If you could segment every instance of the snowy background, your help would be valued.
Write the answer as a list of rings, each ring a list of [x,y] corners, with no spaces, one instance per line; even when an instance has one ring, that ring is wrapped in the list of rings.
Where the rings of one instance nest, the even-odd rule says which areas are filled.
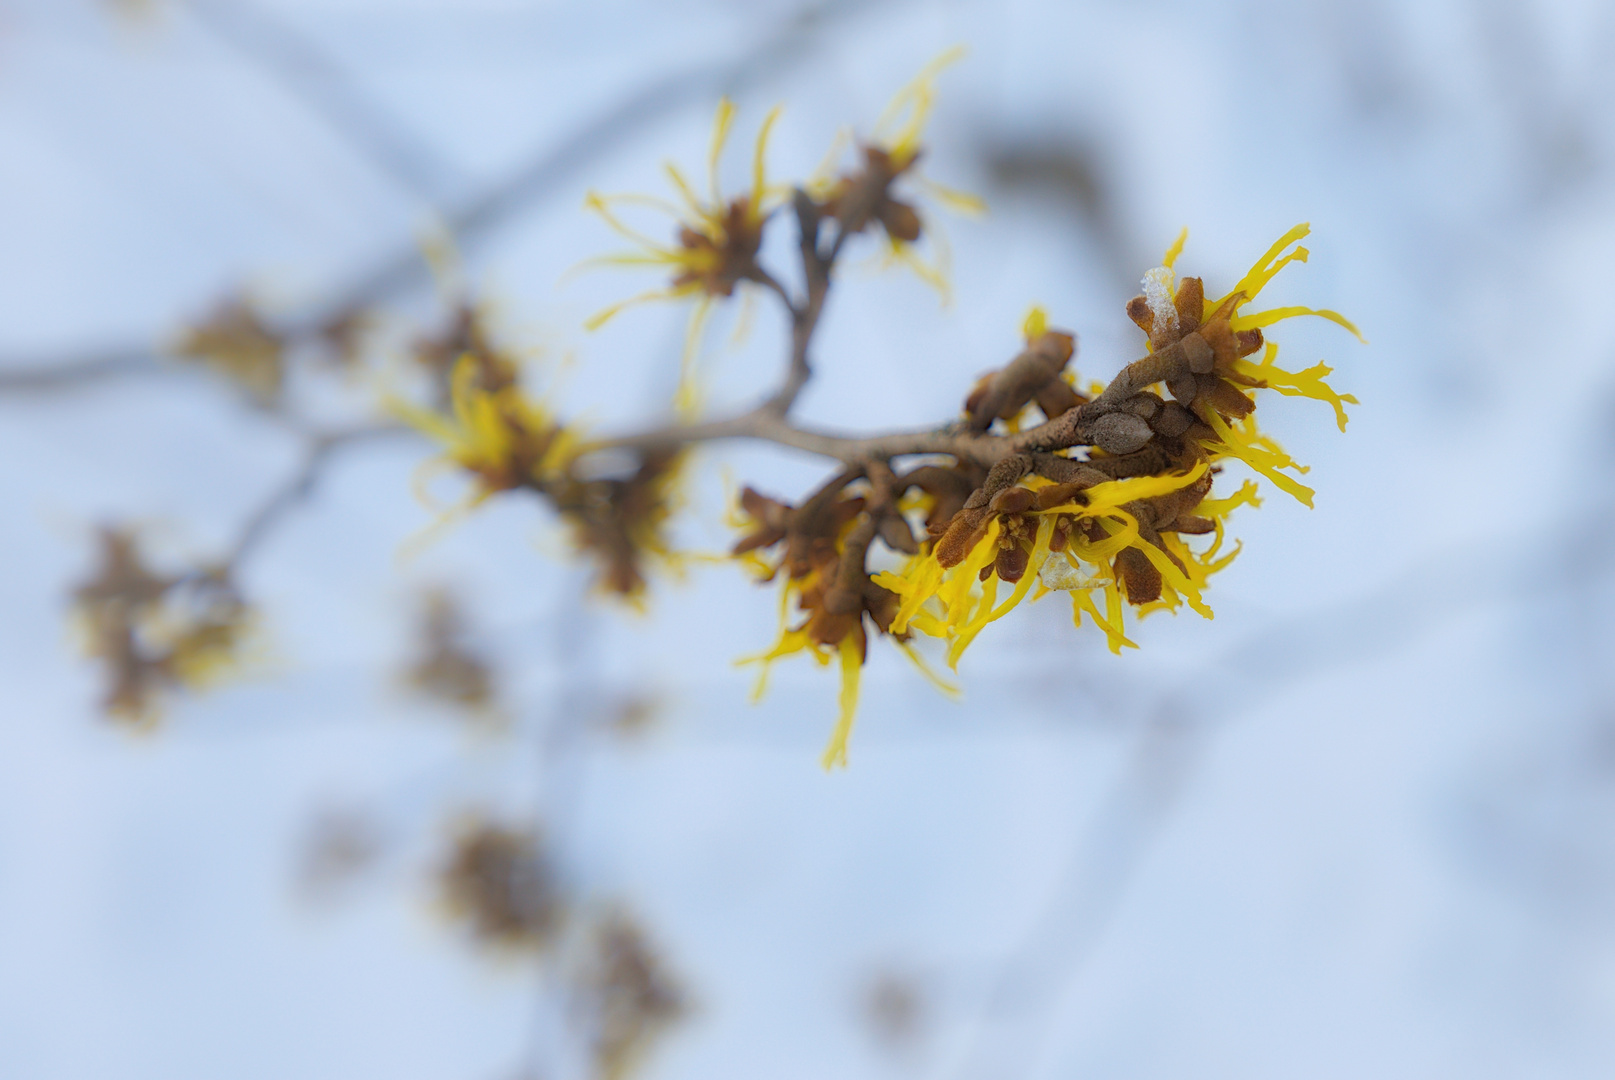
[[[1197,3],[549,2],[545,0],[0,0],[0,373],[104,359],[128,374],[0,391],[0,1076],[23,1078],[498,1078],[567,1075],[538,967],[479,954],[434,907],[431,874],[455,812],[539,816],[576,894],[632,907],[694,1006],[646,1062],[647,1078],[1591,1077],[1615,1074],[1615,410],[1615,113],[1615,6],[1482,0]],[[1348,313],[1371,347],[1320,321],[1276,330],[1292,368],[1326,359],[1361,404],[1344,436],[1320,403],[1273,398],[1262,415],[1319,491],[1313,512],[1278,494],[1234,519],[1246,549],[1209,593],[1217,619],[1151,617],[1119,659],[1055,597],[993,627],[961,663],[962,702],[939,697],[891,650],[874,649],[849,770],[826,776],[816,764],[834,714],[835,679],[802,660],[781,665],[761,706],[732,660],[772,640],[775,605],[729,566],[659,582],[647,617],[578,602],[586,587],[552,521],[520,499],[487,507],[411,561],[396,553],[428,520],[409,483],[428,446],[401,440],[352,448],[249,566],[243,584],[264,609],[270,653],[249,678],[173,705],[156,735],[136,738],[97,717],[95,673],[72,652],[64,612],[101,520],[131,521],[166,551],[206,558],[297,465],[297,441],[205,372],[141,359],[232,290],[294,317],[402,257],[387,303],[402,325],[432,324],[432,285],[409,253],[435,221],[458,226],[468,274],[510,341],[536,351],[570,411],[603,430],[666,412],[684,312],[648,306],[586,336],[583,317],[650,281],[566,269],[619,243],[580,207],[586,189],[662,192],[664,158],[698,171],[718,95],[736,97],[742,149],[769,105],[785,102],[770,165],[783,178],[806,175],[842,124],[867,132],[890,94],[933,56],[962,41],[971,54],[943,77],[926,172],[988,199],[988,217],[946,220],[956,298],[949,309],[911,275],[851,264],[832,299],[803,419],[853,429],[924,424],[952,414],[973,376],[1009,357],[1030,302],[1081,335],[1080,370],[1107,379],[1139,346],[1121,307],[1182,225],[1192,226],[1181,268],[1220,292],[1287,227],[1310,220],[1312,263],[1284,271],[1270,297]],[[398,688],[419,587],[459,588],[501,673],[509,731],[480,734]],[[724,474],[794,498],[824,467],[794,454],[726,447],[707,453],[682,534],[691,547],[718,550]],[[335,898],[311,899],[297,882],[310,822],[337,807],[378,822],[384,854]],[[702,366],[713,409],[750,401],[778,376],[783,322],[764,306],[740,345],[718,319]],[[906,987],[916,1018],[900,1039],[870,1019],[878,985]],[[649,702],[649,730],[624,738],[607,720]]]

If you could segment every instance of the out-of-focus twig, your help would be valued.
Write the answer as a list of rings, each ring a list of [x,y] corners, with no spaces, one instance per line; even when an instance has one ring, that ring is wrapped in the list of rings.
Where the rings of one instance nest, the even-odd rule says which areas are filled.
[[[363,93],[340,64],[294,26],[246,0],[187,0],[186,7],[204,28],[241,55],[258,64],[388,176],[415,195],[435,205],[448,195],[458,180],[450,163],[429,145],[407,130],[387,109]]]
[[[13,362],[0,367],[0,393],[18,393],[43,392],[73,388],[84,384],[119,377],[151,374],[162,368],[155,353],[148,349],[128,349],[87,356],[62,362]]]
[[[983,145],[981,152],[993,181],[1002,188],[1022,194],[1044,193],[1071,210],[1098,249],[1109,277],[1128,288],[1135,286],[1133,267],[1140,263],[1117,210],[1104,162],[1095,150],[1075,140],[1065,143],[1040,140],[1034,143],[1002,141],[996,138]]]
[[[530,207],[556,192],[599,159],[691,101],[740,92],[760,82],[781,77],[804,60],[819,39],[842,21],[877,8],[875,0],[824,0],[807,6],[747,53],[726,66],[700,64],[646,84],[603,109],[559,141],[545,147],[506,178],[445,213],[445,223],[454,242],[462,249],[472,249]],[[327,292],[329,299],[313,304],[308,311],[276,321],[275,329],[290,341],[312,338],[355,314],[423,281],[431,271],[413,237]],[[104,365],[76,357],[22,365],[0,359],[0,390],[60,388],[112,375],[135,374],[137,364]],[[329,111],[339,129],[353,136],[349,124],[362,127],[357,137],[371,139],[378,148],[389,140],[385,122],[372,130],[366,106],[356,103]],[[293,70],[326,62],[303,55],[275,37],[267,52]],[[160,370],[145,347],[108,354],[148,357],[144,370]],[[217,13],[226,10],[213,0],[192,0],[197,9]],[[329,87],[346,85],[337,70],[317,94],[336,93]],[[316,104],[331,105],[328,99],[316,96]],[[220,19],[240,19],[238,12]]]
[[[461,249],[470,249],[539,200],[550,195],[602,157],[692,101],[739,93],[760,82],[782,77],[805,59],[818,39],[843,20],[881,6],[874,0],[824,0],[808,5],[743,56],[724,67],[701,63],[645,84],[587,120],[562,139],[537,153],[528,163],[448,215],[446,225]],[[357,276],[347,288],[334,291],[334,300],[310,321],[317,326],[328,322],[337,314],[370,305],[418,282],[428,271],[413,240]]]
[[[414,436],[413,429],[397,424],[378,424],[313,436],[298,470],[272,492],[266,500],[248,517],[227,556],[225,566],[235,571],[284,518],[287,513],[310,495],[335,451],[360,442],[389,437]]]

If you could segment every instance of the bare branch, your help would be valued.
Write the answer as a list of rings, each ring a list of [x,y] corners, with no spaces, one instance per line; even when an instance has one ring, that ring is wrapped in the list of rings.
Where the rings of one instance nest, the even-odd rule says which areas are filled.
[[[149,350],[140,349],[113,352],[66,362],[43,362],[7,365],[0,372],[0,392],[44,392],[74,388],[87,383],[125,376],[150,374],[163,369],[155,353]]]
[[[693,100],[743,92],[754,84],[783,77],[808,57],[819,41],[843,20],[869,12],[878,5],[868,0],[824,0],[807,7],[754,49],[725,67],[700,64],[642,86],[599,112],[557,143],[550,144],[507,178],[446,213],[446,226],[458,245],[473,248],[536,203],[562,189],[600,159]],[[430,271],[413,237],[327,292],[328,299],[273,327],[289,340],[317,337],[326,327],[426,280]],[[139,364],[102,365],[99,360],[64,359],[23,366],[0,362],[0,392],[93,381],[108,375],[138,374]],[[116,356],[151,354],[143,345],[117,351]],[[223,9],[211,0],[192,0],[216,14]],[[354,105],[352,115],[364,119],[366,106]],[[395,150],[406,160],[414,150]],[[56,374],[56,368],[73,370],[73,375]]]
[[[412,193],[434,203],[440,200],[455,180],[453,168],[439,153],[408,131],[382,105],[366,96],[335,60],[293,26],[242,0],[188,0],[187,7],[204,27],[234,50],[262,66],[377,166]]]
[[[337,450],[367,440],[413,434],[413,429],[397,424],[380,424],[318,435],[310,439],[303,461],[296,472],[271,493],[246,520],[224,562],[225,571],[234,572],[261,545],[291,510],[311,495],[325,468]]]

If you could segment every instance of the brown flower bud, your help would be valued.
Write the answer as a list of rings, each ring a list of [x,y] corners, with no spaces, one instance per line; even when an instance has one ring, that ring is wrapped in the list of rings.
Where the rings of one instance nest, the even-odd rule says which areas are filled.
[[[1019,514],[1030,508],[1034,501],[1034,493],[1029,489],[1017,486],[1008,488],[995,495],[989,504],[989,508],[992,512],[1002,514]]]
[[[1213,368],[1218,357],[1204,335],[1197,331],[1185,335],[1180,342],[1190,371],[1199,374],[1209,373]]]
[[[1195,331],[1201,324],[1204,311],[1204,295],[1202,278],[1183,278],[1180,283],[1174,300],[1174,304],[1180,329],[1186,333]]]
[[[934,551],[939,564],[944,568],[959,565],[985,536],[992,513],[987,507],[961,509],[954,517],[936,544]]]
[[[1104,414],[1091,426],[1093,442],[1107,453],[1116,454],[1126,454],[1141,449],[1154,434],[1147,422],[1137,416],[1120,412]]]
[[[1114,561],[1114,568],[1121,580],[1127,600],[1134,605],[1141,605],[1160,599],[1163,578],[1159,571],[1142,551],[1134,547],[1127,547],[1117,554]]]
[[[1151,426],[1158,434],[1173,438],[1181,436],[1194,421],[1193,414],[1178,401],[1166,402],[1160,413],[1150,420]]]
[[[1024,575],[1029,565],[1030,553],[1017,541],[999,550],[995,565],[995,570],[1001,580],[1012,584],[1019,581]]]

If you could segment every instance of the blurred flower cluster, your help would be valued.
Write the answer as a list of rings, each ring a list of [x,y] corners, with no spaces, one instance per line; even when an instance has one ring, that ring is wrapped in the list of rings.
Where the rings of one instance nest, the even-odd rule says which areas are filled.
[[[165,691],[177,689],[197,690],[211,684],[239,664],[252,624],[251,612],[225,574],[217,569],[199,569],[180,575],[158,575],[148,567],[133,533],[109,527],[99,533],[99,564],[91,577],[73,591],[73,611],[83,648],[103,667],[106,685],[102,706],[110,717],[135,725],[148,726],[157,718]]]
[[[641,1063],[660,1037],[688,1013],[688,997],[652,944],[644,927],[622,905],[590,904],[566,897],[565,886],[539,836],[530,829],[511,827],[477,816],[460,823],[439,876],[443,902],[453,918],[465,924],[479,944],[504,951],[517,950],[534,954],[559,969],[576,1020],[587,1033],[592,1075],[597,1080],[621,1080]]]

